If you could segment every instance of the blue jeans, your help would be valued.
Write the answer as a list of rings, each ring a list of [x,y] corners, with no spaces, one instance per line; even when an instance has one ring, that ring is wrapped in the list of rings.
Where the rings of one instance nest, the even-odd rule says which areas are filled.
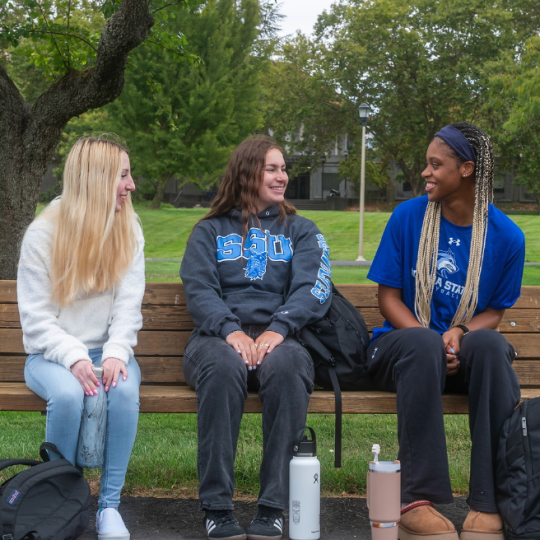
[[[259,504],[281,509],[287,508],[289,491],[289,463],[292,458],[293,444],[300,439],[306,419],[310,396],[313,389],[314,371],[313,362],[307,350],[294,339],[289,336],[269,354],[255,371],[248,371],[240,355],[220,337],[205,336],[193,333],[186,347],[183,365],[186,381],[196,391],[198,419],[198,467],[200,508],[210,510],[233,509],[234,477],[234,462],[242,415],[249,388],[258,391],[263,405],[262,419],[263,437],[263,457],[259,475],[260,483]],[[253,325],[242,328],[254,340],[266,328]]]
[[[28,356],[25,367],[25,380],[28,387],[47,402],[46,441],[55,444],[59,450],[71,463],[75,464],[77,445],[85,395],[81,384],[69,370],[59,364],[47,360],[42,353]],[[135,359],[131,358],[127,365],[129,378],[123,382],[121,374],[116,388],[111,386],[107,395],[107,426],[105,448],[105,459],[101,475],[99,505],[103,507],[119,507],[120,496],[137,430],[139,407],[139,389],[141,378],[140,369]],[[88,352],[94,365],[101,365],[102,349],[93,349]],[[51,455],[51,459],[57,458]]]

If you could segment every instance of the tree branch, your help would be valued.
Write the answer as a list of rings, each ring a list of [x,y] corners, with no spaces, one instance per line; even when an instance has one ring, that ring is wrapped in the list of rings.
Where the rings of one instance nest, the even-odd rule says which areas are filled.
[[[37,33],[54,35],[58,35],[71,38],[77,39],[83,42],[89,46],[93,51],[97,53],[98,49],[95,48],[92,44],[92,43],[80,36],[73,34],[66,33],[60,32],[46,31],[46,32],[42,30],[30,30],[29,33]]]
[[[0,62],[0,140],[2,140],[4,134],[13,129],[14,124],[26,124],[28,120],[30,109],[19,90]]]
[[[98,108],[114,100],[122,91],[128,54],[146,39],[154,22],[148,11],[148,0],[123,0],[118,10],[107,22],[102,31],[94,67],[81,71],[71,70],[35,101],[32,111],[37,130],[62,129],[71,118],[92,109]]]

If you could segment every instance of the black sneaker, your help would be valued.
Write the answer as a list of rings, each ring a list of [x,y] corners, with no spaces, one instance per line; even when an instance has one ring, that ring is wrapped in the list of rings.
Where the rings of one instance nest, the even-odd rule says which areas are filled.
[[[206,528],[208,538],[224,540],[246,540],[246,533],[235,518],[230,510],[205,510],[204,524]]]
[[[280,540],[282,537],[283,528],[284,524],[283,511],[281,510],[262,505],[259,505],[257,514],[251,523],[247,530],[247,540],[264,540],[268,539],[275,540]]]

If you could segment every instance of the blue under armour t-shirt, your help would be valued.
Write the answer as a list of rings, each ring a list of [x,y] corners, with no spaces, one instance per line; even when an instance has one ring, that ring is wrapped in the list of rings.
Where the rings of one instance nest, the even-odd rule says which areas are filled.
[[[490,203],[488,217],[488,225],[484,258],[480,279],[478,303],[475,315],[488,308],[500,310],[511,307],[520,296],[525,250],[525,240],[522,231],[505,215]],[[402,290],[402,300],[414,315],[415,285],[415,274],[419,241],[425,212],[428,202],[427,195],[401,203],[394,211],[387,225],[372,265],[367,277],[377,283]],[[431,328],[441,334],[447,331],[458,306],[465,285],[470,249],[472,226],[456,226],[441,216],[441,221],[437,265],[436,281],[431,306]],[[382,328],[373,328],[373,339],[394,328],[386,320]]]

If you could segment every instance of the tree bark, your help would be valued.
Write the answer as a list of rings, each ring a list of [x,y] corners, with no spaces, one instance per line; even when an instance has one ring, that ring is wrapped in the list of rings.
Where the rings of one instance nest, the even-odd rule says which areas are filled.
[[[70,119],[92,109],[98,108],[116,99],[122,91],[128,53],[146,39],[154,22],[148,10],[147,0],[123,0],[118,11],[108,20],[102,31],[94,67],[81,71],[71,70],[44,92],[30,108],[4,68],[0,64],[0,279],[16,279],[19,250],[24,232],[34,218],[42,179],[50,163],[65,126]]]
[[[172,175],[167,174],[162,176],[159,180],[155,195],[149,208],[152,209],[160,209],[160,206],[163,200],[165,189]]]

